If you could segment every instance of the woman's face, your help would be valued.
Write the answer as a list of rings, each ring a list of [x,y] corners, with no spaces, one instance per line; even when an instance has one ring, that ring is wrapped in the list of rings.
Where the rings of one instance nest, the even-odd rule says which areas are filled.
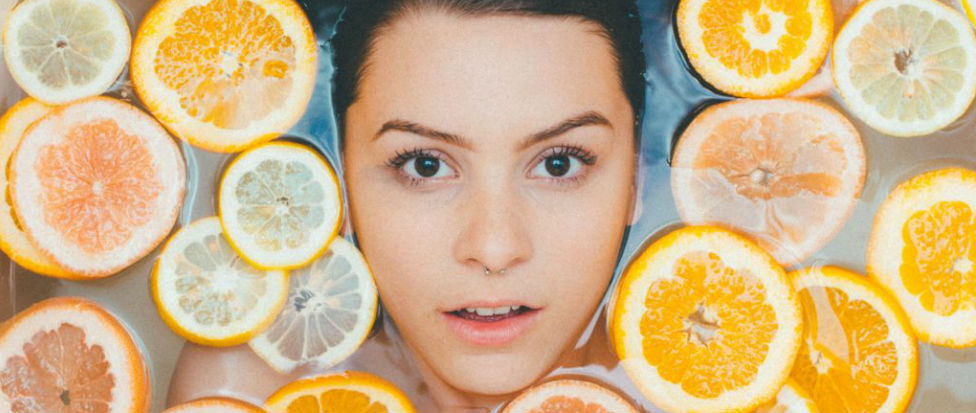
[[[481,394],[503,394],[519,390],[545,374],[578,339],[608,285],[633,204],[635,164],[633,113],[622,89],[611,46],[594,25],[571,19],[510,16],[461,17],[430,11],[401,16],[376,39],[359,87],[358,100],[347,110],[344,161],[354,231],[373,270],[383,304],[410,347],[435,374],[458,390]]]

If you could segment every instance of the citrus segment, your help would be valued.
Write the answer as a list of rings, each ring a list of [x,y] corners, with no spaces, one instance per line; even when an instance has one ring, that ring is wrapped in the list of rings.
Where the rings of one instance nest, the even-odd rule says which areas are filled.
[[[311,26],[300,7],[293,0],[164,0],[156,4],[143,21],[136,38],[132,57],[132,74],[135,90],[151,112],[179,136],[204,149],[225,152],[240,150],[284,133],[301,117],[311,96],[315,80],[317,47]]]
[[[935,344],[953,347],[964,347],[976,344],[976,264],[976,180],[976,172],[959,168],[949,168],[921,174],[903,183],[893,190],[882,204],[875,218],[869,242],[867,256],[868,273],[894,294],[907,314],[915,331],[922,340]]]
[[[727,412],[751,410],[772,399],[785,381],[797,352],[802,325],[799,303],[783,271],[770,256],[746,239],[727,231],[710,227],[687,227],[668,234],[647,248],[626,269],[619,284],[611,319],[611,329],[615,349],[628,376],[655,405],[674,412],[691,411]]]
[[[803,344],[790,377],[810,395],[821,412],[902,412],[906,409],[916,385],[918,364],[917,345],[907,319],[895,301],[886,292],[863,277],[838,268],[801,269],[791,274],[802,304],[806,321]]]
[[[692,66],[709,84],[726,93],[742,97],[771,97],[781,95],[800,86],[815,74],[825,59],[833,33],[833,22],[830,3],[826,0],[745,0],[732,3],[722,0],[681,0],[678,7],[677,24],[680,41]]]
[[[755,413],[818,413],[819,411],[808,393],[793,380],[788,380],[777,394],[775,399],[755,410]]]
[[[501,413],[638,413],[636,409],[622,397],[613,391],[596,384],[585,381],[568,379],[547,382],[533,387],[521,393],[518,397],[507,404]]]
[[[239,155],[226,169],[221,180],[218,197],[220,218],[229,240],[245,259],[260,268],[298,268],[306,265],[323,253],[338,232],[342,211],[341,191],[336,174],[323,157],[307,147],[293,143],[276,141],[253,148]]]
[[[210,397],[206,398],[202,398],[171,407],[163,411],[163,413],[267,413],[264,409],[246,402],[234,399],[222,397]]]
[[[865,180],[865,153],[859,135],[851,123],[839,112],[825,105],[801,100],[736,100],[712,106],[697,116],[679,138],[672,161],[672,190],[679,213],[685,222],[694,225],[715,225],[743,232],[774,256],[781,264],[788,266],[802,261],[821,248],[841,229],[852,212]]]
[[[148,254],[172,229],[181,205],[185,187],[185,164],[179,149],[167,133],[149,116],[129,104],[109,98],[89,98],[57,109],[32,125],[25,133],[9,164],[10,191],[15,213],[24,231],[38,248],[67,271],[88,278],[103,277],[116,273]]]
[[[119,320],[95,303],[82,298],[64,297],[41,301],[22,312],[0,327],[0,411],[16,413],[37,412],[148,412],[151,393],[148,372],[143,356],[133,338]]]
[[[128,60],[131,43],[130,31],[123,12],[113,0],[28,0],[18,4],[8,17],[3,34],[3,49],[8,68],[15,81],[30,95],[47,103],[60,104],[103,93],[115,82]]]
[[[229,346],[244,343],[265,329],[274,319],[284,304],[288,287],[287,275],[284,271],[255,269],[242,260],[226,241],[217,217],[199,219],[179,230],[166,244],[158,259],[152,274],[151,282],[153,297],[160,315],[169,327],[181,336],[195,343],[212,346]]]
[[[318,369],[324,370],[346,359],[363,343],[369,333],[375,319],[378,299],[371,272],[361,253],[348,241],[338,237],[331,243],[328,252],[306,267],[293,271],[289,278],[289,291],[285,307],[268,329],[249,342],[250,347],[273,368],[286,374],[301,365],[312,363]]]
[[[404,393],[393,384],[379,377],[367,373],[357,372],[346,372],[346,373],[327,375],[298,380],[282,387],[269,397],[265,404],[271,413],[320,413],[337,412],[360,413],[413,413],[414,409],[410,401]]]
[[[873,128],[892,136],[919,136],[934,132],[948,125],[965,113],[976,95],[976,38],[970,25],[957,11],[935,0],[883,0],[867,2],[858,8],[838,35],[833,51],[832,70],[836,87],[850,111]]]

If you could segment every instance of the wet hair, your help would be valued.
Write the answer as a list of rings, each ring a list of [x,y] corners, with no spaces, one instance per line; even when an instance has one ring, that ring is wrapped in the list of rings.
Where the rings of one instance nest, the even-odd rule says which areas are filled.
[[[635,136],[639,128],[645,97],[644,73],[646,64],[641,42],[641,28],[639,11],[633,0],[350,0],[339,21],[331,41],[333,69],[332,102],[340,138],[344,135],[344,119],[347,109],[357,98],[359,83],[367,69],[373,45],[380,33],[403,15],[420,10],[437,10],[463,16],[509,15],[572,18],[598,25],[599,33],[609,41],[619,70],[620,83],[635,115]]]

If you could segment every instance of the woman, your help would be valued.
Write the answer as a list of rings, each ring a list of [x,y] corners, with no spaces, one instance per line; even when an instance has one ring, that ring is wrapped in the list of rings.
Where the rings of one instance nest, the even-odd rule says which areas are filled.
[[[640,29],[636,6],[627,1],[581,0],[555,2],[540,0],[384,0],[351,2],[332,40],[335,66],[333,102],[341,132],[344,175],[349,200],[352,229],[375,274],[381,301],[392,322],[340,368],[371,370],[403,387],[421,411],[494,407],[558,367],[568,368],[595,363],[615,365],[598,327],[586,348],[575,348],[611,281],[636,198],[637,135],[644,92]],[[173,380],[170,403],[207,394],[208,380],[250,366],[260,371],[261,383],[240,384],[234,390],[261,399],[292,377],[275,377],[244,347],[228,351],[187,346]],[[393,370],[390,363],[410,364]]]

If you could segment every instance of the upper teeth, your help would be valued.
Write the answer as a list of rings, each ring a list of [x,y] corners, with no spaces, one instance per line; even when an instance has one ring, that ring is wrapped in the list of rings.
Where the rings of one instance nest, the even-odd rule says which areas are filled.
[[[470,313],[475,313],[480,316],[485,316],[500,315],[507,314],[512,311],[516,311],[521,307],[517,305],[511,306],[506,306],[490,308],[465,308],[464,310]]]

